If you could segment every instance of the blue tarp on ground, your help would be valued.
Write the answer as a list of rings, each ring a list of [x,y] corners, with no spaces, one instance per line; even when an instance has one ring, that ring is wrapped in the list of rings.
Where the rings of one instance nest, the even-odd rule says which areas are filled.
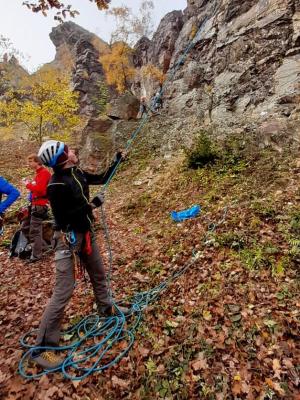
[[[175,222],[180,222],[187,219],[193,218],[198,216],[201,210],[200,205],[195,205],[190,208],[185,210],[184,210],[176,212],[177,211],[173,211],[170,213],[172,218]]]

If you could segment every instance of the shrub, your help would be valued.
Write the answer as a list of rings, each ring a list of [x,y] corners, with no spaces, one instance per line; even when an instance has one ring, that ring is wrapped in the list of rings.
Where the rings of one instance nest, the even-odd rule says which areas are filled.
[[[216,149],[207,133],[202,130],[197,136],[194,146],[190,149],[185,149],[186,157],[187,167],[193,169],[201,168],[208,165],[215,163],[218,158],[218,154]]]

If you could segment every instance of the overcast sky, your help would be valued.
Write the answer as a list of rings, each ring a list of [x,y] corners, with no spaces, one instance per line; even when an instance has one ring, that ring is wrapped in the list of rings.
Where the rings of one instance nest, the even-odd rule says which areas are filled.
[[[49,34],[53,26],[57,24],[49,13],[48,18],[39,14],[35,14],[22,5],[23,0],[0,0],[2,4],[0,18],[0,34],[11,39],[15,47],[30,58],[21,62],[28,70],[33,71],[39,66],[54,59],[55,51],[54,46],[50,40]],[[112,19],[106,16],[104,11],[98,11],[95,5],[87,0],[65,0],[64,4],[72,4],[74,9],[80,10],[80,15],[73,19],[76,23],[88,30],[95,33],[103,39],[108,41],[113,27]],[[187,0],[153,0],[155,6],[154,15],[156,28],[163,16],[170,11],[186,8]],[[125,3],[134,10],[137,10],[142,0],[111,0],[111,6],[119,6]]]

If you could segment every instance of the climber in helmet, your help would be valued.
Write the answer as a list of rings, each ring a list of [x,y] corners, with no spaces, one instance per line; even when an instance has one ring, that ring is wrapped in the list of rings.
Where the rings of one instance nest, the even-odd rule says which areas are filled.
[[[20,195],[20,192],[12,185],[1,176],[0,177],[0,236],[3,232],[4,214],[7,209],[17,200]],[[6,199],[2,201],[2,196],[5,195]]]
[[[147,112],[147,103],[145,95],[144,97],[143,95],[140,99],[140,103],[139,118],[142,118],[144,114],[148,113]]]
[[[151,104],[150,108],[152,113],[154,114],[158,114],[158,111],[162,108],[163,104],[161,91],[160,93],[159,91],[155,93],[151,99],[150,105]]]
[[[36,349],[32,356],[33,361],[45,369],[57,368],[64,361],[50,348],[59,346],[60,329],[65,307],[68,303],[73,293],[75,281],[74,272],[78,258],[85,268],[92,284],[99,316],[111,316],[116,312],[111,301],[106,284],[105,272],[93,230],[93,209],[101,206],[104,200],[103,196],[99,194],[90,201],[88,185],[105,183],[116,166],[121,161],[122,153],[118,153],[116,158],[107,171],[100,175],[91,175],[81,170],[76,164],[78,160],[75,154],[64,142],[49,140],[41,146],[38,155],[43,164],[53,169],[54,173],[48,185],[47,193],[55,220],[54,246],[55,250],[56,280],[52,296],[43,314],[36,342]],[[121,308],[122,313],[127,313],[128,309]]]

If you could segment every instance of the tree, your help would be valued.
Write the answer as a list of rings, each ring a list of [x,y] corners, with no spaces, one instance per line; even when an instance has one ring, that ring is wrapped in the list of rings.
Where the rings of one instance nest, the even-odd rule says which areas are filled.
[[[166,77],[164,73],[158,68],[152,64],[147,64],[141,68],[141,73],[142,77],[150,77],[158,82],[159,82],[160,86],[162,86],[163,82],[164,82]]]
[[[117,42],[112,45],[108,53],[101,56],[100,61],[103,67],[106,76],[107,84],[116,86],[119,93],[124,93],[130,87],[130,83],[135,74],[135,70],[131,62],[130,55],[132,54],[132,50],[126,43],[122,42]]]
[[[68,78],[54,70],[47,70],[45,69],[25,79],[22,83],[22,87],[16,90],[12,89],[6,93],[5,99],[0,102],[0,117],[3,124],[7,126],[12,126],[18,123],[22,124],[27,128],[30,139],[38,141],[40,144],[45,136],[64,138],[68,134],[71,129],[79,123],[80,119],[77,114],[78,104],[77,100],[78,94],[71,91]]]
[[[110,50],[99,58],[103,66],[108,84],[115,85],[119,93],[122,93],[130,87],[131,81],[135,74],[135,70],[132,63],[132,46],[139,38],[145,35],[150,36],[153,30],[152,17],[151,11],[155,8],[152,0],[143,0],[138,11],[138,15],[134,15],[129,7],[125,5],[119,7],[115,7],[108,11],[107,14],[114,17],[116,28],[111,35],[110,46]]]
[[[66,5],[59,0],[29,0],[23,2],[23,5],[27,6],[30,10],[36,13],[40,12],[45,16],[47,16],[47,12],[53,9],[58,10],[54,18],[60,22],[62,22],[67,16],[74,17],[80,13],[76,10],[72,9],[72,5],[68,4]],[[110,2],[110,0],[89,0],[90,2],[95,3],[99,10],[107,9]]]
[[[153,32],[153,17],[152,12],[154,8],[153,0],[143,0],[140,6],[137,15],[133,14],[132,9],[125,5],[123,5],[120,7],[115,7],[107,11],[107,15],[114,17],[116,28],[111,35],[111,43],[120,42],[126,42],[129,46],[133,46],[137,40],[144,36],[150,37]]]

